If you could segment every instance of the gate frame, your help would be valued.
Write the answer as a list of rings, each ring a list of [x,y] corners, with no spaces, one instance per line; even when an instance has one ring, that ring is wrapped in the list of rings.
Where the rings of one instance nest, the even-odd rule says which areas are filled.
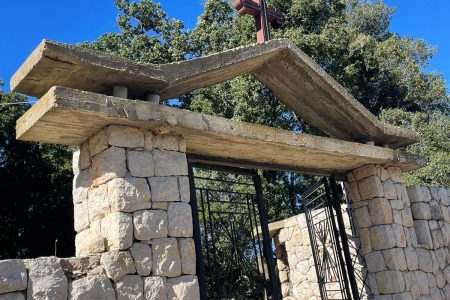
[[[188,156],[188,171],[190,187],[191,204],[193,223],[193,232],[197,262],[196,267],[200,290],[200,300],[207,300],[206,287],[206,280],[204,270],[204,263],[202,250],[201,233],[199,219],[198,215],[197,198],[195,182],[195,178],[193,170],[196,167],[202,168],[210,170],[214,170],[249,176],[252,177],[258,209],[262,234],[263,254],[264,254],[269,276],[270,294],[272,300],[280,300],[280,290],[278,282],[278,278],[275,273],[275,263],[273,257],[271,240],[268,225],[268,217],[262,190],[261,179],[256,169],[250,169],[228,166],[214,160],[210,160],[203,158],[199,159],[194,156]]]

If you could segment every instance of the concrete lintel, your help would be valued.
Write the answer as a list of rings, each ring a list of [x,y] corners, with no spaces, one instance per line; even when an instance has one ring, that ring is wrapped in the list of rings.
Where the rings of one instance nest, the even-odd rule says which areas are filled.
[[[170,130],[183,135],[186,141],[188,154],[203,157],[212,157],[231,162],[244,162],[269,169],[286,170],[305,170],[305,173],[326,175],[333,174],[341,174],[367,164],[380,164],[398,166],[403,170],[417,169],[424,164],[423,159],[408,155],[391,149],[292,132],[259,125],[245,123],[155,104],[143,101],[123,99],[94,93],[59,87],[53,87],[27,112],[16,122],[17,138],[21,140],[78,146],[100,129],[111,124],[119,124],[154,130]]]

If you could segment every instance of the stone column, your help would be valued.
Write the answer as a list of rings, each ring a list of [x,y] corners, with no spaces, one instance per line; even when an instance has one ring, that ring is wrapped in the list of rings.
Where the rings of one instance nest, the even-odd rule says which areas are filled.
[[[193,238],[193,230],[187,162],[185,152],[185,142],[181,136],[168,132],[162,134],[124,126],[112,125],[101,130],[82,145],[79,151],[74,154],[73,167],[75,174],[73,193],[75,217],[76,243],[76,256],[85,256],[101,253],[100,265],[106,275],[113,283],[117,299],[199,299],[199,291],[196,273],[195,248]],[[77,279],[70,283],[69,291],[76,299],[90,285],[94,285],[91,279]],[[101,283],[105,278],[96,278]],[[93,295],[85,294],[88,298]]]
[[[368,165],[352,171],[348,176],[352,205],[355,211],[355,224],[359,233],[368,273],[368,284],[375,299],[412,299],[417,293],[414,272],[418,260],[413,248],[417,243],[408,195],[405,187],[402,182],[401,169],[392,167],[387,168],[376,165]]]

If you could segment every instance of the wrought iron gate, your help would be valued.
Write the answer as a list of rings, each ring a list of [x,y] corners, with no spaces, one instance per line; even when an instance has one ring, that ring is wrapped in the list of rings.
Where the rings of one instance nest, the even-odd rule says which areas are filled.
[[[279,291],[277,278],[275,272],[271,240],[269,236],[266,210],[262,195],[260,179],[256,171],[197,164],[190,164],[190,173],[191,193],[194,223],[194,237],[196,242],[197,262],[197,271],[202,299],[279,299]]]
[[[334,178],[323,178],[311,187],[302,195],[302,199],[305,206],[305,210],[308,228],[319,286],[321,299],[337,299],[360,300],[360,295],[356,281],[353,266],[353,260],[350,252],[341,209],[341,200]]]

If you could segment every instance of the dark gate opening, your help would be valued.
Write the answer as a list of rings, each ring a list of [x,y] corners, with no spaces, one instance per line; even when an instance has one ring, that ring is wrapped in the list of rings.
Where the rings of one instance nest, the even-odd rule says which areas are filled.
[[[260,178],[255,170],[248,170],[200,164],[190,164],[191,193],[194,223],[194,237],[196,242],[197,260],[197,272],[199,280],[202,299],[279,299],[278,281],[275,273],[273,249],[268,229],[267,214],[261,188]]]

